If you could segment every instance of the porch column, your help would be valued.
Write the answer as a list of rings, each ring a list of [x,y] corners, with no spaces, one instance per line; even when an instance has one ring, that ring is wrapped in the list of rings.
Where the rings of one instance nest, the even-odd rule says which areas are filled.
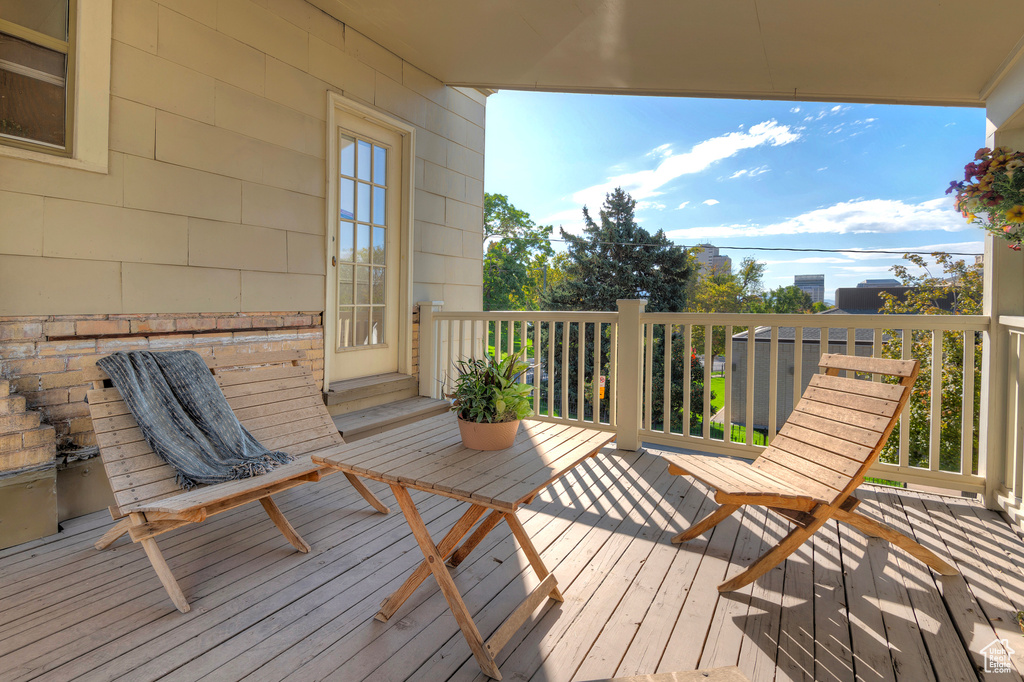
[[[998,509],[997,493],[1003,485],[1009,483],[1007,472],[1009,465],[1008,414],[1017,408],[1008,401],[1009,336],[1006,327],[998,323],[1001,315],[1024,316],[1024,252],[1013,251],[1003,242],[988,234],[985,239],[983,314],[991,318],[990,330],[984,336],[982,367],[979,446],[979,474],[986,478],[985,503],[989,509]],[[997,84],[985,95],[988,126],[986,143],[989,147],[1006,146],[1019,151],[1024,149],[1024,61],[1020,61],[992,81]]]
[[[444,301],[424,301],[418,303],[419,313],[418,348],[419,372],[419,396],[438,397],[438,389],[436,359],[436,349],[439,342],[434,318],[434,314],[441,311]]]
[[[613,389],[616,397],[617,448],[636,451],[640,448],[640,393],[642,365],[642,330],[641,317],[647,303],[647,299],[621,299],[617,301],[618,317],[617,321],[616,366]]]

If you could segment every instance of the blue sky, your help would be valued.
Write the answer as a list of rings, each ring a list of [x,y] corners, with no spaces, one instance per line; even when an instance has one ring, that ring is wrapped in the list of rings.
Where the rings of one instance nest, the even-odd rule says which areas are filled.
[[[708,241],[718,246],[930,250],[982,253],[984,232],[966,223],[943,192],[986,139],[984,109],[555,94],[503,91],[488,98],[485,186],[487,192],[506,194],[514,205],[530,213],[535,222],[580,231],[584,203],[595,217],[606,192],[620,184],[638,200],[637,221],[651,232],[661,229],[683,246]],[[826,274],[826,299],[833,299],[835,287],[854,286],[863,279],[892,277],[891,266],[902,260],[898,255],[723,251],[737,263],[748,254],[766,263],[766,288],[792,284],[794,274]]]

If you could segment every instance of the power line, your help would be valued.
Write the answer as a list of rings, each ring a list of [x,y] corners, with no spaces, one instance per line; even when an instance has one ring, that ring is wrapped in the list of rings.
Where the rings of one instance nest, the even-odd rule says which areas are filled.
[[[905,254],[918,255],[944,254],[954,256],[975,256],[983,254],[975,252],[919,251],[873,249],[834,249],[783,247],[724,246],[716,246],[720,250],[776,251],[793,252],[826,253],[878,254],[901,255]],[[593,243],[601,245],[647,247],[662,247],[666,244],[599,241]],[[533,242],[533,238],[491,235],[497,236],[499,240],[529,240]],[[678,246],[685,249],[702,248],[699,244],[693,245],[675,244],[671,246]],[[545,241],[566,243],[571,240],[551,238]]]

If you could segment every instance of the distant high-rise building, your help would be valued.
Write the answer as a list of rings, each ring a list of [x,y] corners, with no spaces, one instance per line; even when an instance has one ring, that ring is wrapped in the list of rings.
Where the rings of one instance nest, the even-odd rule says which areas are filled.
[[[813,274],[809,275],[794,275],[794,285],[809,295],[814,303],[819,303],[824,301],[824,274]]]
[[[857,284],[857,288],[871,288],[894,287],[902,286],[898,280],[889,278],[891,279],[867,279],[862,282]]]
[[[709,243],[696,245],[704,250],[696,253],[696,258],[701,270],[701,276],[712,271],[731,273],[731,257],[719,255],[719,248]]]

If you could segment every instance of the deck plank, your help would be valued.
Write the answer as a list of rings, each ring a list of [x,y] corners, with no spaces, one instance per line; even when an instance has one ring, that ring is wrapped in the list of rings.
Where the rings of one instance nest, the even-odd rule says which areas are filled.
[[[983,662],[981,649],[998,636],[1020,642],[1012,612],[1024,606],[1024,542],[1002,517],[973,500],[866,486],[861,509],[954,560],[965,576],[940,577],[901,551],[831,521],[786,562],[735,594],[719,596],[716,584],[741,570],[791,527],[780,516],[754,508],[741,510],[704,536],[676,547],[668,539],[715,508],[706,488],[689,477],[668,476],[664,462],[649,453],[629,454],[606,450],[542,492],[519,515],[566,596],[566,603],[542,605],[497,659],[505,678],[536,682],[569,682],[736,664],[753,681],[808,679],[836,681],[903,679],[970,680]],[[421,559],[401,515],[367,514],[343,477],[331,476],[316,484],[285,491],[275,499],[314,550],[308,555],[295,554],[258,507],[234,509],[187,532],[167,532],[160,543],[195,608],[186,615],[173,611],[139,547],[123,540],[102,553],[91,544],[113,523],[104,511],[64,523],[64,532],[0,552],[0,680],[251,680],[484,680],[436,586],[428,581],[387,624],[370,620],[379,603]],[[452,574],[482,632],[489,634],[537,581],[505,525],[499,526]],[[463,512],[454,500],[417,491],[414,495],[431,532],[439,533]],[[1018,672],[982,678],[1021,680]]]

